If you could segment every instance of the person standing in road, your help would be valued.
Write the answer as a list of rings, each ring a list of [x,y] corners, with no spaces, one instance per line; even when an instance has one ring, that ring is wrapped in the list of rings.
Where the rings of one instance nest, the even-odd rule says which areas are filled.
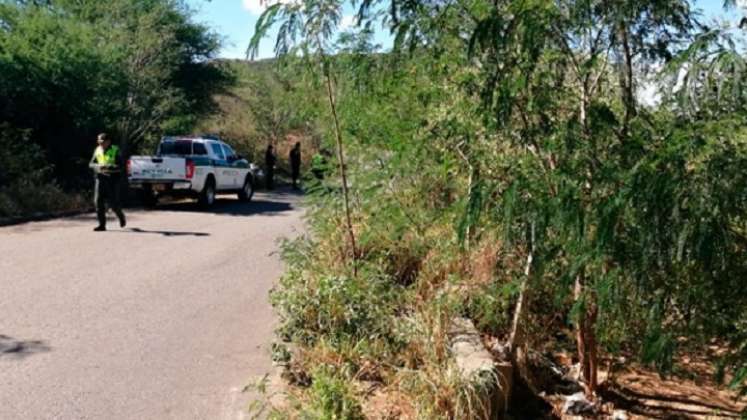
[[[300,173],[301,159],[300,142],[297,142],[291,150],[289,155],[289,159],[291,168],[293,188],[298,189],[297,181],[298,181]]]
[[[266,150],[265,156],[266,178],[266,185],[267,189],[272,190],[274,187],[274,170],[277,158],[274,153],[272,144],[269,144]]]
[[[126,220],[120,204],[120,192],[121,170],[124,165],[122,159],[119,149],[115,144],[114,146],[105,132],[98,135],[97,141],[98,145],[95,150],[89,165],[94,171],[95,175],[95,190],[94,201],[96,209],[98,221],[98,225],[93,231],[106,231],[106,218],[107,204],[115,213],[119,219],[120,227],[126,227]]]

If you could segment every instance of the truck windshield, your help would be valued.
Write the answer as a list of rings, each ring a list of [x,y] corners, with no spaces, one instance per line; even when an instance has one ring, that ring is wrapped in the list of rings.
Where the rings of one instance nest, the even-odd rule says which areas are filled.
[[[175,141],[165,141],[160,144],[158,152],[158,156],[179,155],[192,155],[192,141],[188,140],[177,140]]]

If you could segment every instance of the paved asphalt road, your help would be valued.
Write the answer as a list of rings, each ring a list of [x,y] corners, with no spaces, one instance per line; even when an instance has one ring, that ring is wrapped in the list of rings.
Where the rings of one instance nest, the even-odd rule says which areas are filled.
[[[251,396],[241,392],[243,387],[272,370],[269,353],[274,320],[267,293],[283,270],[277,252],[277,238],[296,236],[302,229],[298,197],[285,191],[273,194],[257,193],[251,203],[240,203],[231,196],[223,197],[211,211],[201,211],[192,203],[166,204],[152,211],[128,211],[128,226],[123,230],[110,218],[108,232],[94,233],[94,214],[0,228],[0,419],[241,419]]]

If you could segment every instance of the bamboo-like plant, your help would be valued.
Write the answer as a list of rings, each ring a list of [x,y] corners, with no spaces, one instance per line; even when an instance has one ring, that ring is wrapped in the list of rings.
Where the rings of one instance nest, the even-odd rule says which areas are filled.
[[[278,56],[301,54],[302,59],[310,65],[313,72],[320,67],[326,88],[329,110],[333,121],[339,172],[341,178],[346,229],[353,272],[357,273],[357,265],[358,253],[355,233],[352,220],[347,170],[345,160],[343,136],[338,115],[333,76],[331,68],[333,64],[328,52],[331,48],[332,36],[336,34],[341,19],[341,5],[338,1],[322,0],[308,0],[301,2],[278,3],[269,7],[258,20],[246,54],[251,57],[255,56],[261,40],[272,26],[281,21],[276,43],[275,51]]]

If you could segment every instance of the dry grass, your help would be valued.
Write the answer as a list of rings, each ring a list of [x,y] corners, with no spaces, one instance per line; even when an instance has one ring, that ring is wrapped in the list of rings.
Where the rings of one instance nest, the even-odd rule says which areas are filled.
[[[395,388],[385,388],[377,387],[372,390],[364,401],[363,404],[364,413],[366,417],[372,420],[413,420],[417,419],[417,412],[409,395],[402,392]]]
[[[502,247],[501,242],[496,239],[489,239],[481,242],[477,248],[473,251],[468,259],[469,266],[470,282],[475,285],[485,285],[495,280],[496,275],[501,258]]]

